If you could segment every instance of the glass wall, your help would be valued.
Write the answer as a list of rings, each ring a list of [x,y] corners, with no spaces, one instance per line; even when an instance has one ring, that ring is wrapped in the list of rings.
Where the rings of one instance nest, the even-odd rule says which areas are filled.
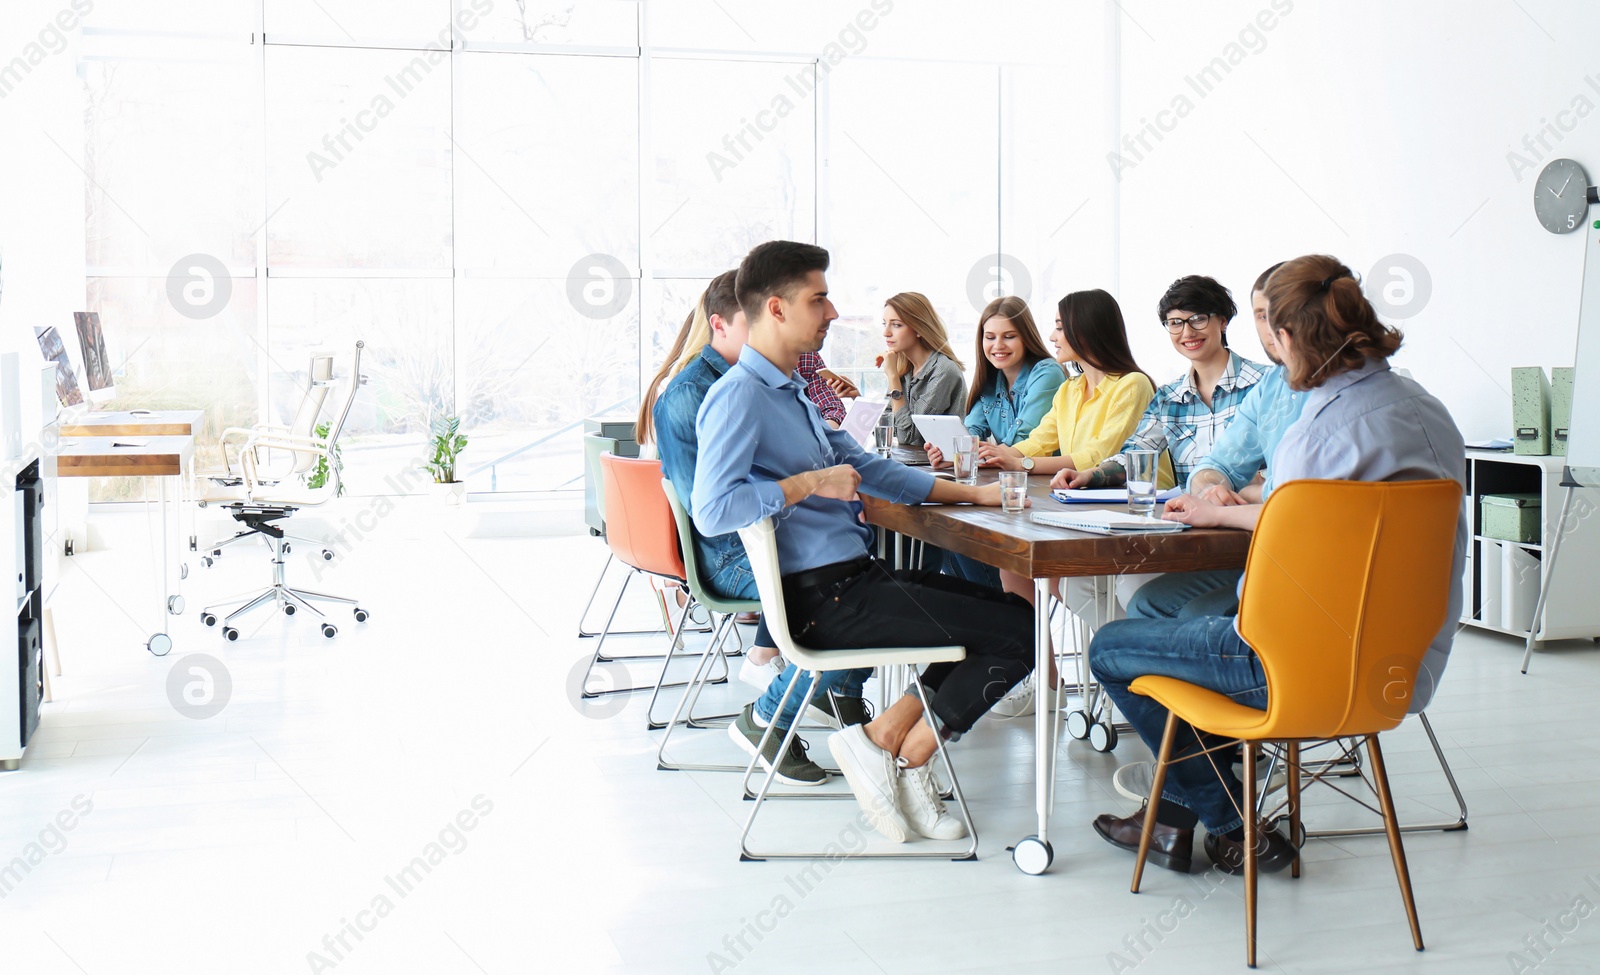
[[[1098,23],[1064,12],[1032,27],[1073,37],[1060,48],[972,42],[973,19],[1018,26],[976,3],[824,0],[808,10],[804,29],[764,8],[708,0],[552,2],[533,0],[101,0],[84,23],[88,308],[101,313],[123,406],[206,406],[205,456],[223,429],[292,416],[311,352],[366,342],[365,386],[344,433],[345,478],[352,494],[387,492],[389,477],[417,464],[431,423],[457,413],[471,441],[462,461],[472,491],[565,490],[582,482],[581,420],[596,413],[629,414],[703,284],[764,239],[815,240],[834,251],[830,282],[842,316],[823,354],[840,370],[871,369],[884,298],[898,291],[924,291],[948,320],[958,353],[969,360],[977,310],[996,293],[1016,290],[1049,307],[1080,270],[1101,274],[1105,247],[1093,246],[1105,176],[1073,131],[1095,127],[1096,90],[1062,118],[1062,92],[1095,83]]]

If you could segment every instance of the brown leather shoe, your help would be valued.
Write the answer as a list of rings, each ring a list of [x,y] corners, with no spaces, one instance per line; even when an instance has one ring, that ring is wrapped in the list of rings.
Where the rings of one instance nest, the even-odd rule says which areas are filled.
[[[1194,831],[1158,824],[1154,825],[1150,849],[1147,858],[1149,862],[1177,872],[1187,873],[1191,871]],[[1101,814],[1093,822],[1094,830],[1110,844],[1124,850],[1138,853],[1146,810],[1142,808],[1133,815],[1119,818],[1109,814]]]
[[[741,613],[736,616],[735,621],[738,624],[751,625],[759,624],[761,617],[760,613],[752,612],[747,613]]]
[[[1257,870],[1262,873],[1276,873],[1290,866],[1298,856],[1298,851],[1277,830],[1260,829],[1257,835]],[[1242,874],[1244,869],[1244,844],[1222,835],[1208,833],[1204,842],[1205,851],[1211,860],[1221,871],[1231,874]]]

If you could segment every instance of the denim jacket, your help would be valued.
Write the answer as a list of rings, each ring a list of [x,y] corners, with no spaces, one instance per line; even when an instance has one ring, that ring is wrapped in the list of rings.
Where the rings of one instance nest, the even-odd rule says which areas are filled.
[[[1042,359],[1025,365],[1019,372],[1015,388],[1006,389],[1004,373],[996,370],[990,388],[983,391],[963,421],[969,433],[980,438],[993,437],[997,443],[1011,445],[1027,438],[1050,408],[1057,391],[1066,379],[1065,373],[1054,360]]]
[[[677,496],[687,509],[691,504],[698,454],[696,420],[699,409],[711,387],[731,366],[709,343],[702,350],[700,356],[671,380],[658,396],[652,411],[654,435],[664,474],[671,482]],[[736,532],[705,538],[697,529],[694,534],[700,573],[706,582],[726,576],[728,567],[746,562],[745,552]],[[738,594],[723,590],[724,595],[733,596]]]

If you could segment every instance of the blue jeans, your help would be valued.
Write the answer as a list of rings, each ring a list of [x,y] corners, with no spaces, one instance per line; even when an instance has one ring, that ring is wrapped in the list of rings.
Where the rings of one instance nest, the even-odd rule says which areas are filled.
[[[715,592],[728,598],[760,600],[757,586],[745,558],[727,563],[708,583]],[[871,668],[823,672],[812,699],[825,699],[830,690],[840,697],[861,697],[866,680],[871,676]],[[789,684],[800,671],[789,663],[756,702],[755,712],[765,721],[772,722],[780,701]],[[778,727],[787,728],[792,724],[800,708],[805,688],[809,685],[809,680],[790,697],[783,714],[777,721]],[[755,645],[765,647],[776,646],[767,628],[764,612],[755,637]]]
[[[1236,634],[1233,618],[1212,616],[1177,619],[1124,619],[1105,624],[1095,635],[1090,650],[1092,672],[1153,753],[1158,753],[1169,711],[1154,700],[1131,691],[1128,686],[1138,677],[1152,675],[1171,677],[1223,693],[1242,705],[1265,710],[1267,699],[1265,676],[1254,651]],[[1170,765],[1162,796],[1163,802],[1174,802],[1192,811],[1213,835],[1241,827],[1242,786],[1232,771],[1232,754],[1226,750]],[[1173,759],[1224,743],[1225,739],[1198,734],[1186,723],[1180,723],[1173,746]]]
[[[1203,616],[1232,616],[1237,614],[1238,604],[1237,587],[1244,570],[1228,569],[1163,574],[1141,586],[1128,601],[1126,609],[1128,617],[1149,619]]]
[[[995,589],[1001,589],[999,570],[995,567],[961,554],[945,551],[945,556],[941,571],[946,574]]]

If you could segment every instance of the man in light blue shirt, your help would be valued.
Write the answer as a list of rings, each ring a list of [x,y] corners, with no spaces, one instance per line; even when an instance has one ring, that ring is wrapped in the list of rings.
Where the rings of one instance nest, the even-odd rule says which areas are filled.
[[[929,666],[921,677],[936,725],[930,727],[915,696],[908,694],[866,725],[850,725],[832,736],[829,747],[869,820],[885,837],[902,842],[914,832],[931,838],[957,839],[966,834],[964,823],[946,812],[930,777],[929,761],[937,749],[936,735],[953,741],[1032,670],[1033,609],[1021,598],[926,570],[893,570],[870,557],[873,533],[862,521],[858,491],[898,503],[970,503],[999,506],[999,485],[969,486],[946,481],[863,450],[849,434],[828,428],[807,401],[794,370],[800,354],[820,348],[837,313],[826,293],[827,252],[815,245],[778,240],[755,247],[739,267],[736,290],[751,331],[738,362],[711,388],[696,418],[700,457],[691,501],[695,524],[706,535],[720,535],[772,518],[789,619],[768,618],[769,628],[787,625],[795,638],[818,650],[960,644],[968,650],[964,662]]]
[[[1285,262],[1267,285],[1273,333],[1291,385],[1307,390],[1300,417],[1284,434],[1272,459],[1278,485],[1301,479],[1392,481],[1465,478],[1464,440],[1444,406],[1417,383],[1392,371],[1387,360],[1400,346],[1401,334],[1379,322],[1350,270],[1332,258],[1316,255]],[[1169,713],[1164,706],[1129,689],[1133,681],[1146,674],[1172,677],[1214,690],[1249,708],[1266,708],[1267,681],[1256,653],[1239,635],[1233,618],[1206,616],[1177,619],[1125,619],[1105,625],[1095,637],[1090,649],[1091,670],[1152,751],[1158,750]],[[1231,873],[1242,869],[1243,852],[1239,781],[1228,764],[1181,760],[1170,766],[1152,839],[1152,862],[1182,872],[1189,871],[1194,825],[1202,821],[1207,829],[1206,848],[1213,862]],[[1460,581],[1468,537],[1464,512],[1458,512],[1445,620],[1422,660],[1408,706],[1413,713],[1427,706],[1444,668],[1462,606]],[[1187,494],[1169,504],[1165,517],[1197,526],[1255,529],[1260,505],[1222,505]],[[1143,814],[1124,817],[1103,814],[1094,821],[1096,831],[1112,845],[1136,851],[1143,831]],[[1294,846],[1276,832],[1262,831],[1261,870],[1269,872],[1287,867],[1297,856]],[[1190,756],[1224,744],[1183,724],[1174,742],[1174,757]],[[1307,535],[1338,530],[1334,524],[1304,525]]]
[[[1272,484],[1274,469],[1270,462],[1285,431],[1298,419],[1306,393],[1290,389],[1267,319],[1265,289],[1267,280],[1282,262],[1267,269],[1256,279],[1251,294],[1253,318],[1264,351],[1273,363],[1240,403],[1234,416],[1190,476],[1186,493],[1223,505],[1261,502]],[[1157,576],[1137,588],[1126,600],[1128,617],[1147,618],[1232,615],[1238,609],[1237,586],[1242,569],[1170,573]],[[1265,468],[1265,483],[1254,481]]]

